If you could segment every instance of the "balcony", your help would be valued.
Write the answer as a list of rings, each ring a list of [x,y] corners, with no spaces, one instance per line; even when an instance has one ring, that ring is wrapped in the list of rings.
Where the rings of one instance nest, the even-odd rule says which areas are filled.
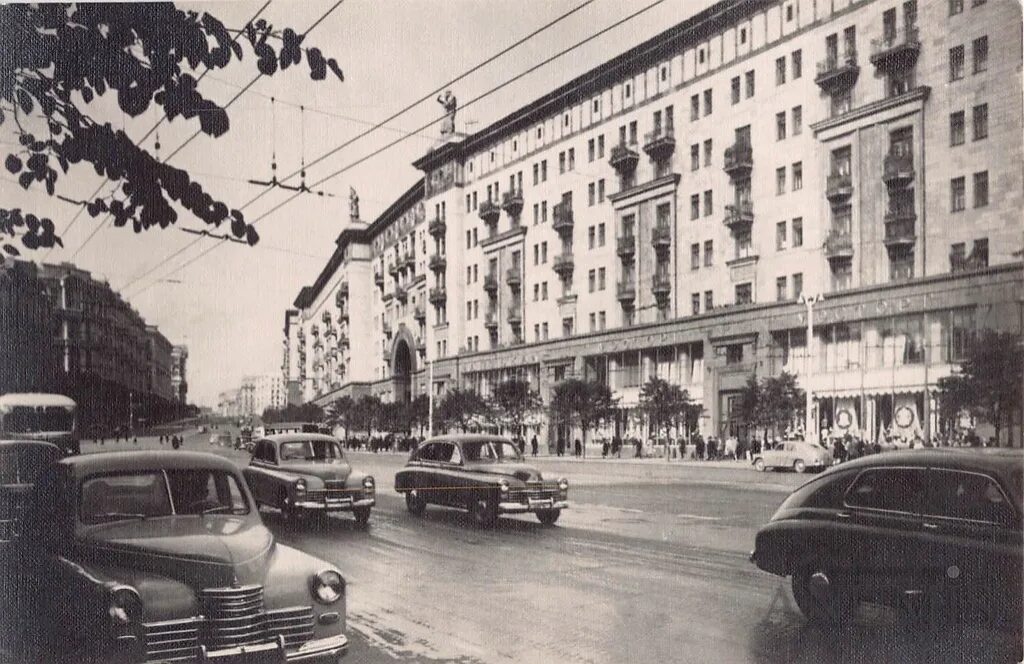
[[[652,230],[652,237],[651,241],[652,245],[657,252],[667,251],[671,246],[672,228],[666,224],[657,224]]]
[[[400,272],[400,268],[397,262],[389,266],[388,272],[393,278],[397,278]]]
[[[617,287],[617,298],[623,306],[627,306],[631,307],[636,297],[636,288],[635,283],[632,279],[618,282]]]
[[[428,265],[430,270],[434,272],[440,272],[446,270],[446,256],[439,254],[435,254],[431,256]]]
[[[390,323],[386,321],[382,321],[382,328],[383,332],[386,337],[391,337],[392,333],[392,327]]]
[[[423,337],[417,337],[415,342],[417,351],[422,354],[425,354],[427,348],[426,341]]]
[[[488,311],[485,315],[484,326],[489,330],[496,330],[499,324],[498,316],[495,311]]]
[[[831,262],[837,262],[852,259],[854,250],[851,234],[847,231],[830,230],[827,236],[824,245],[824,252],[827,259]]]
[[[446,303],[446,290],[444,286],[438,286],[431,289],[429,293],[428,299],[431,304],[435,306],[444,306]]]
[[[444,220],[437,218],[430,220],[428,227],[428,233],[433,237],[443,237],[446,232],[446,224]]]
[[[664,302],[668,297],[671,291],[671,278],[667,275],[655,274],[652,280],[651,292],[659,302]]]
[[[733,233],[738,233],[747,230],[753,222],[754,216],[751,201],[743,201],[737,204],[726,206],[726,215],[723,222]]]
[[[738,142],[727,148],[724,153],[724,163],[723,168],[730,178],[734,180],[748,178],[752,169],[753,161],[751,144],[744,142]]]
[[[617,254],[622,260],[627,262],[632,260],[635,255],[636,247],[636,239],[634,235],[628,235],[617,238]]]
[[[521,285],[522,281],[522,272],[517,268],[511,268],[506,271],[506,283],[512,288],[518,289]]]
[[[826,198],[833,203],[845,201],[851,197],[853,192],[852,176],[849,174],[836,173],[831,174],[827,177],[826,192]]]
[[[915,64],[920,51],[920,43],[918,27],[914,25],[908,25],[898,29],[891,34],[878,39],[873,39],[871,43],[872,50],[870,60],[878,70],[888,72],[912,68]]]
[[[415,270],[415,254],[411,252],[406,254],[403,260],[402,264],[405,269],[411,270]]]
[[[339,309],[339,323],[345,322],[349,322],[349,311],[347,306],[344,306]]]
[[[887,212],[884,217],[885,233],[883,241],[888,249],[905,249],[913,246],[916,240],[914,224],[915,225],[916,216],[913,211],[906,211],[897,210]]]
[[[570,253],[564,253],[554,257],[553,262],[553,269],[563,280],[571,278],[574,268],[574,256]]]
[[[521,304],[518,302],[514,302],[509,308],[507,312],[507,319],[510,325],[519,327],[522,322]]]
[[[910,184],[914,179],[915,173],[912,154],[908,153],[895,153],[891,152],[884,158],[883,169],[883,180],[890,189],[903,188]]]
[[[416,320],[422,323],[426,320],[426,309],[420,304],[415,305],[414,312],[413,312],[415,320]]]
[[[643,149],[653,161],[662,161],[671,156],[675,148],[674,128],[670,125],[666,126],[657,128],[653,131],[646,134]]]
[[[499,220],[501,209],[494,201],[486,200],[479,205],[478,215],[486,223],[490,225],[495,225]]]
[[[496,293],[499,287],[497,275],[493,273],[490,273],[485,275],[483,283],[483,289],[493,297]]]
[[[398,286],[395,290],[395,297],[399,302],[406,303],[408,300],[408,291],[405,287]]]
[[[331,320],[331,315],[329,311],[325,310],[321,316],[321,320],[329,327]]]
[[[381,272],[375,272],[374,277],[374,282],[377,287],[384,287],[384,274]]]
[[[572,207],[563,202],[553,206],[552,215],[553,213],[553,229],[560,234],[571,234],[573,230],[574,220]]]
[[[339,336],[338,344],[343,348],[348,348],[350,345],[349,337],[343,334]]]
[[[847,90],[853,86],[859,75],[859,67],[856,52],[852,51],[841,55],[835,55],[817,63],[817,74],[814,82],[824,91],[829,94]]]
[[[639,155],[637,151],[634,147],[624,144],[619,144],[611,148],[609,160],[610,165],[621,175],[627,175],[632,174],[635,170],[639,160]]]
[[[518,189],[516,190],[503,193],[502,207],[510,217],[518,218],[524,205],[522,190]]]

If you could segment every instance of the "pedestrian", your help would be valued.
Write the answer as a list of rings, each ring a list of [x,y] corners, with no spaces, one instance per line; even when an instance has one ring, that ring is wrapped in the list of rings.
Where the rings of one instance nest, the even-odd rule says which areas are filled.
[[[695,445],[695,458],[698,460],[703,460],[705,453],[705,442],[701,434],[698,432],[696,436]]]
[[[538,454],[538,440],[536,434],[533,434],[531,441],[531,450],[532,456],[536,457]]]
[[[634,438],[635,454],[635,458],[642,458],[642,441],[638,438]]]
[[[602,439],[602,458],[607,458],[609,450],[609,441],[606,439]]]
[[[575,456],[580,457],[582,453],[582,444],[579,438],[576,438],[574,444],[574,448]]]
[[[679,458],[681,460],[685,459],[686,451],[687,444],[685,439],[681,437],[678,441]]]
[[[620,437],[617,435],[615,435],[612,440],[611,447],[611,454],[616,457],[621,458],[621,446],[622,442]]]
[[[559,457],[563,456],[564,449],[565,445],[564,437],[559,434],[556,445],[556,455]]]

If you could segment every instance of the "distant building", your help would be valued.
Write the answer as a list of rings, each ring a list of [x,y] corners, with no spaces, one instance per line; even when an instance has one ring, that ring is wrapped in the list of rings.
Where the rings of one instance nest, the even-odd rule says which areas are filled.
[[[280,409],[288,405],[286,383],[281,375],[254,375],[243,377],[240,387],[220,393],[219,401],[219,411],[222,415],[237,417],[258,417],[268,408]]]
[[[184,345],[174,345],[171,353],[172,363],[172,370],[171,377],[172,389],[174,396],[178,403],[183,405],[187,403],[187,394],[188,390],[187,375],[187,368],[188,348]]]

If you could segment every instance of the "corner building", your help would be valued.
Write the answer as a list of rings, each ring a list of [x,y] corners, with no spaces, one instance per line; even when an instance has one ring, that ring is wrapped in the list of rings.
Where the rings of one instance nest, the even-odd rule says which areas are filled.
[[[641,384],[656,374],[682,386],[705,407],[703,434],[746,435],[731,413],[746,378],[789,371],[814,392],[818,423],[829,429],[933,434],[938,426],[934,392],[937,381],[954,370],[972,333],[980,327],[1022,332],[1022,198],[1021,9],[1019,3],[978,0],[884,1],[722,1],[469,136],[451,135],[418,161],[426,220],[398,229],[379,220],[366,229],[374,280],[371,334],[350,337],[351,350],[371,355],[380,369],[365,373],[366,389],[401,399],[405,384],[423,387],[422,364],[433,361],[433,391],[459,385],[487,394],[493,385],[514,375],[530,380],[546,399],[552,384],[571,375],[608,382],[625,409],[614,429],[627,432]],[[410,320],[394,302],[412,289],[417,316],[427,294],[426,319]],[[816,307],[813,339],[807,340],[803,293],[825,296]],[[411,363],[394,339],[402,329],[410,332]],[[405,242],[420,253],[407,268]],[[1010,435],[1020,444],[1020,412]]]

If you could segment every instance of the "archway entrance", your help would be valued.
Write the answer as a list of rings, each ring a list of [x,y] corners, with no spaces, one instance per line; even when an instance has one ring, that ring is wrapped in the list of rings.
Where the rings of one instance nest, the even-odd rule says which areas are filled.
[[[411,378],[413,370],[413,361],[411,347],[406,339],[400,338],[396,343],[393,354],[392,365],[392,374],[394,401],[402,403],[409,402],[411,398]]]

